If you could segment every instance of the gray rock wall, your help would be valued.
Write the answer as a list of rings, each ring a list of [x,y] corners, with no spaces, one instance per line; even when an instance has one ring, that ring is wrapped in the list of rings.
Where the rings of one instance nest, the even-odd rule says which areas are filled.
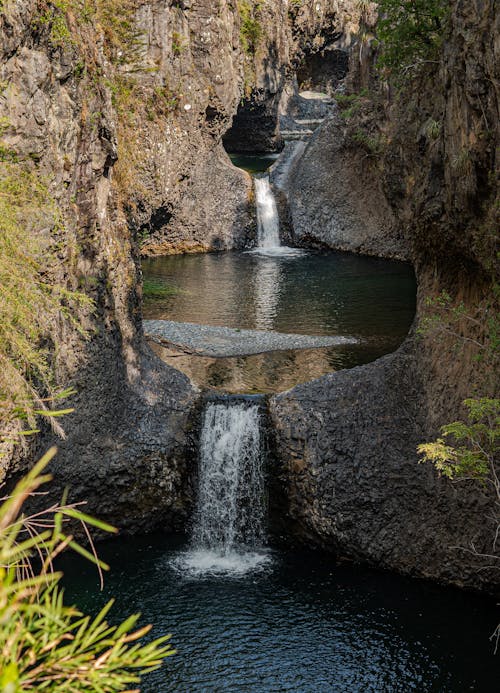
[[[329,375],[274,397],[271,401],[271,415],[275,429],[282,493],[288,502],[281,519],[281,527],[309,545],[318,545],[341,556],[410,574],[477,588],[498,589],[498,571],[484,569],[484,562],[468,553],[472,541],[479,551],[491,552],[495,525],[491,518],[494,510],[492,498],[471,483],[453,485],[437,476],[431,466],[418,464],[417,445],[427,439],[426,412],[422,409],[423,387],[414,353],[414,345],[411,339],[398,352],[365,366]]]
[[[446,314],[441,316],[443,332],[409,339],[398,352],[366,366],[326,376],[275,397],[271,401],[284,494],[288,501],[286,524],[298,537],[352,558],[412,574],[498,592],[500,574],[490,567],[493,561],[475,556],[474,551],[499,555],[493,544],[496,528],[495,496],[490,487],[468,482],[453,484],[439,478],[431,466],[418,465],[417,444],[435,439],[440,426],[463,417],[462,400],[472,396],[498,396],[497,359],[475,349],[473,341],[488,344],[488,319],[498,305],[490,286],[496,270],[490,230],[498,214],[498,188],[493,151],[499,137],[498,94],[493,76],[498,46],[495,38],[499,15],[494,2],[477,3],[455,2],[439,67],[431,66],[396,100],[383,88],[372,105],[352,117],[348,127],[334,117],[319,129],[300,160],[295,161],[287,183],[290,214],[297,239],[362,253],[410,257],[416,268],[419,285],[416,327],[427,310],[426,299],[447,290],[467,314],[477,319],[449,327]],[[353,145],[356,133],[385,137],[386,143],[365,168],[367,147]],[[435,122],[438,133],[434,139],[425,131],[425,123]]]
[[[66,18],[72,39],[56,44],[49,23],[39,21],[44,7],[35,0],[20,3],[4,2],[0,20],[2,41],[0,114],[4,120],[3,145],[16,151],[20,160],[46,183],[50,195],[62,215],[58,227],[36,229],[57,247],[59,281],[70,289],[82,291],[95,301],[95,312],[84,310],[78,317],[89,334],[86,340],[63,319],[47,326],[47,347],[51,350],[58,383],[75,388],[77,394],[59,406],[75,407],[75,412],[61,420],[66,433],[64,441],[45,431],[32,456],[14,460],[2,457],[2,475],[21,471],[54,442],[61,448],[52,466],[54,481],[50,489],[57,500],[68,485],[71,500],[87,500],[88,510],[121,526],[136,530],[159,524],[168,527],[180,521],[188,492],[189,420],[195,409],[198,393],[185,377],[169,368],[152,354],[142,340],[136,247],[119,205],[114,178],[114,167],[119,151],[116,115],[109,86],[114,72],[103,49],[102,37],[91,23],[75,24],[73,15]]]
[[[204,251],[224,248],[245,247],[256,233],[250,177],[230,164],[221,145],[224,136],[229,149],[244,151],[273,150],[280,145],[278,129],[278,109],[283,89],[305,52],[316,53],[330,42],[331,36],[343,35],[347,46],[359,23],[359,10],[353,1],[306,0],[299,6],[283,0],[266,0],[255,5],[254,18],[260,36],[253,46],[246,44],[240,15],[235,4],[227,1],[198,0],[180,5],[161,0],[143,3],[137,14],[137,25],[145,37],[145,50],[140,62],[134,69],[142,87],[147,91],[167,87],[176,98],[176,104],[166,116],[155,123],[140,117],[129,136],[134,149],[139,148],[140,167],[126,193],[130,197],[128,211],[131,224],[142,231],[153,231],[141,244],[141,252],[146,255]],[[168,220],[154,215],[159,208],[168,210]]]
[[[288,200],[292,238],[298,244],[312,245],[317,244],[330,248],[398,259],[409,259],[409,249],[382,188],[382,182],[375,169],[369,165],[367,153],[349,145],[346,140],[344,124],[338,112],[334,112],[315,132],[299,160],[295,161],[287,181],[285,190]]]

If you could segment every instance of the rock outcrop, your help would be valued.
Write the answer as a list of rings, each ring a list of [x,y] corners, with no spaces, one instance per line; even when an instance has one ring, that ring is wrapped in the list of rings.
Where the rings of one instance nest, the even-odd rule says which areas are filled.
[[[331,2],[319,0],[292,7],[283,0],[267,0],[257,4],[207,0],[178,4],[157,0],[142,3],[137,15],[137,27],[143,37],[144,49],[134,67],[135,79],[145,93],[144,102],[163,94],[169,104],[167,113],[151,120],[140,106],[132,130],[127,129],[128,148],[133,150],[131,158],[142,163],[135,169],[133,186],[127,186],[129,220],[145,237],[141,245],[141,253],[148,255],[240,248],[250,245],[256,236],[251,176],[232,166],[222,147],[222,139],[230,151],[269,151],[281,148],[278,115],[283,91],[294,72],[294,66],[306,53],[315,54],[341,35],[347,45],[358,26],[359,14],[353,2]]]
[[[276,446],[280,461],[281,494],[287,499],[287,512],[281,516],[281,530],[292,534],[308,545],[313,544],[355,560],[413,575],[427,577],[475,588],[492,589],[499,581],[494,569],[484,571],[484,561],[470,554],[472,543],[478,551],[491,552],[494,529],[494,504],[486,489],[482,490],[469,481],[457,487],[437,477],[430,465],[418,465],[416,446],[425,440],[426,412],[422,407],[424,388],[415,358],[413,341],[409,342],[396,353],[365,366],[329,375],[277,396],[271,401],[271,414],[276,434]]]
[[[114,74],[98,28],[69,11],[63,16],[56,7],[31,0],[22,3],[4,2],[1,15],[2,51],[0,109],[4,124],[3,145],[43,181],[61,216],[57,227],[38,229],[56,249],[61,284],[85,292],[95,303],[95,311],[83,310],[76,316],[88,335],[84,339],[68,320],[47,325],[47,347],[51,346],[58,383],[75,387],[77,393],[67,404],[75,407],[75,413],[64,420],[66,440],[55,439],[48,433],[37,442],[41,453],[54,441],[61,447],[52,469],[55,476],[52,488],[57,497],[65,486],[69,486],[71,500],[87,499],[89,510],[123,527],[137,528],[173,521],[173,507],[177,518],[186,486],[186,453],[190,418],[198,393],[186,378],[166,366],[143,344],[136,249],[121,209],[112,174],[118,155],[116,116],[110,85]]]
[[[343,122],[338,112],[334,112],[316,131],[304,152],[290,172],[286,186],[292,238],[297,245],[315,245],[390,258],[407,259],[409,255],[406,241],[400,232],[392,210],[383,193],[381,180],[376,171],[370,166],[367,153],[351,146],[346,141]]]

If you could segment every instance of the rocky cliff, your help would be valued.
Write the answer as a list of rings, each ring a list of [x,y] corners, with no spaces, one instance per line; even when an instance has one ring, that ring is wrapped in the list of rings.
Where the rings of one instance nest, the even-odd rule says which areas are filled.
[[[138,243],[149,253],[190,252],[243,245],[252,235],[251,184],[247,176],[230,165],[221,144],[236,114],[233,143],[253,129],[252,138],[279,146],[277,117],[298,66],[308,80],[317,56],[348,47],[357,24],[356,2],[266,0],[256,5],[228,0],[96,0],[92,4],[61,0],[4,0],[1,13],[2,53],[0,106],[4,144],[43,178],[63,217],[57,228],[41,229],[57,246],[60,277],[69,288],[81,288],[95,300],[96,310],[80,315],[88,340],[59,323],[48,328],[59,381],[76,385],[75,412],[65,421],[67,436],[55,466],[56,490],[70,484],[73,498],[88,498],[91,511],[132,530],[160,524],[167,529],[182,520],[190,501],[190,431],[199,395],[188,379],[161,363],[144,344],[141,331]],[[493,375],[477,368],[471,334],[480,342],[485,330],[464,325],[443,341],[413,336],[399,352],[368,366],[323,378],[275,397],[271,403],[282,482],[289,509],[284,519],[298,536],[349,556],[396,569],[465,584],[491,583],[495,579],[464,552],[452,550],[451,545],[488,547],[490,529],[485,521],[491,501],[481,493],[449,486],[416,462],[415,445],[436,434],[437,426],[459,415],[461,399],[475,390],[493,392]],[[424,313],[426,296],[446,288],[473,316],[489,302],[498,185],[493,172],[498,140],[498,45],[494,39],[498,20],[493,1],[455,3],[442,61],[397,100],[384,98],[375,120],[368,104],[360,134],[336,118],[326,123],[305,152],[308,179],[296,178],[298,194],[294,216],[304,228],[308,213],[300,201],[312,201],[316,241],[363,252],[410,255],[419,276],[419,315]],[[357,237],[363,206],[345,197],[352,187],[375,214]],[[339,230],[335,220],[337,203],[356,220]],[[356,77],[370,83],[365,61]],[[262,116],[256,128],[250,114]]]
[[[163,1],[142,3],[136,15],[137,27],[143,37],[144,48],[134,68],[134,78],[140,91],[146,91],[142,101],[164,95],[168,105],[158,117],[150,118],[139,103],[131,129],[127,128],[124,161],[133,160],[141,164],[133,168],[135,180],[126,184],[124,193],[130,223],[141,235],[141,252],[146,255],[204,251],[248,246],[255,237],[255,225],[252,182],[247,174],[231,165],[222,143],[232,150],[263,151],[280,147],[278,112],[285,88],[294,74],[295,68],[306,53],[314,54],[331,42],[333,36],[350,37],[358,25],[359,15],[352,2],[307,2],[291,5],[284,0],[267,0],[257,3],[244,0],[234,3],[225,0],[172,3]]]
[[[70,401],[76,412],[65,419],[66,441],[55,440],[61,449],[54,466],[56,494],[68,484],[72,498],[87,498],[91,511],[133,528],[163,520],[168,524],[174,505],[178,511],[181,480],[186,478],[185,463],[181,474],[178,459],[185,459],[186,436],[189,414],[197,394],[187,379],[166,367],[142,344],[136,249],[120,205],[113,170],[118,156],[116,111],[113,104],[113,52],[103,36],[99,20],[105,20],[104,14],[82,17],[80,4],[31,2],[3,2],[1,18],[2,54],[0,107],[4,124],[3,145],[46,183],[48,193],[61,214],[56,227],[38,229],[57,254],[59,279],[67,288],[82,290],[94,300],[96,309],[78,316],[88,335],[86,340],[64,320],[47,326],[48,344],[53,344],[53,361],[59,383],[72,384],[78,394]],[[52,441],[49,434],[38,444],[44,448]]]
[[[397,98],[380,83],[372,93],[348,96],[352,115],[327,122],[303,154],[304,177],[298,162],[289,196],[299,193],[291,205],[292,218],[299,220],[298,232],[302,234],[310,211],[314,239],[335,247],[387,254],[394,247],[379,230],[378,214],[389,208],[388,220],[393,219],[415,266],[419,284],[416,327],[425,328],[422,333],[414,332],[398,352],[368,366],[329,376],[273,398],[271,406],[282,464],[282,480],[289,503],[289,519],[298,534],[356,558],[417,574],[476,587],[498,585],[498,575],[470,550],[491,553],[496,525],[495,494],[468,481],[454,486],[438,478],[433,470],[418,464],[416,444],[434,438],[440,425],[459,418],[464,397],[496,395],[498,360],[491,352],[497,303],[492,285],[496,280],[496,230],[498,226],[498,183],[496,168],[499,135],[498,66],[498,12],[493,2],[476,3],[460,2],[454,4],[440,60],[408,83]],[[318,224],[318,214],[340,199],[344,210],[359,209],[348,188],[338,178],[342,160],[345,178],[368,179],[368,193],[353,186],[354,196],[370,195],[359,230],[343,235],[335,223],[335,210]],[[428,307],[428,301],[444,291],[449,295],[445,308]],[[311,193],[313,177],[321,178],[325,170],[330,183]],[[429,314],[434,313],[434,328],[424,327]],[[359,69],[353,73],[353,81],[359,82]]]

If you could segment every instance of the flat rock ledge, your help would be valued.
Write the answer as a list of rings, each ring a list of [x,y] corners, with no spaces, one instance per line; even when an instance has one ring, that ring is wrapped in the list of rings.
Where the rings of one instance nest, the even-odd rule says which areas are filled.
[[[359,343],[359,340],[351,336],[315,336],[267,332],[258,330],[242,329],[160,320],[143,320],[145,336],[153,341],[162,345],[174,345],[180,349],[200,356],[221,357],[243,356],[271,351],[339,346]]]

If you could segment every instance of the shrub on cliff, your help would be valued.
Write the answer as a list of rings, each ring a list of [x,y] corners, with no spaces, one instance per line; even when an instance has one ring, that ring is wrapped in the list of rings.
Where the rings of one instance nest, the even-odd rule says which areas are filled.
[[[237,6],[240,17],[240,38],[242,47],[245,53],[254,54],[258,45],[260,39],[262,35],[262,28],[256,14],[261,8],[262,2],[253,0],[239,0]]]
[[[38,414],[50,415],[53,421],[55,412],[51,412],[49,402],[58,394],[53,373],[53,357],[49,334],[55,324],[65,322],[80,331],[79,311],[91,309],[91,301],[81,293],[68,290],[62,281],[56,280],[59,246],[56,239],[63,234],[62,217],[35,165],[30,162],[17,160],[15,152],[4,152],[0,181],[0,443],[7,430],[12,434],[12,427],[19,428],[20,421],[33,428]]]
[[[378,62],[379,66],[387,68],[393,73],[399,74],[404,73],[425,63],[435,61],[442,41],[448,8],[448,0],[379,0],[379,20],[377,26],[377,36],[382,44],[382,50]]]
[[[462,550],[476,557],[481,563],[481,569],[487,568],[500,569],[499,539],[500,535],[500,480],[499,457],[500,425],[500,400],[489,398],[467,399],[464,403],[467,410],[467,419],[447,424],[441,428],[441,437],[433,442],[420,445],[418,449],[423,461],[431,462],[441,476],[456,481],[477,481],[493,494],[494,500],[493,513],[484,519],[492,524],[492,546],[489,552],[478,550],[473,542],[470,546],[463,546]],[[491,637],[495,644],[495,653],[500,642],[500,623]]]

